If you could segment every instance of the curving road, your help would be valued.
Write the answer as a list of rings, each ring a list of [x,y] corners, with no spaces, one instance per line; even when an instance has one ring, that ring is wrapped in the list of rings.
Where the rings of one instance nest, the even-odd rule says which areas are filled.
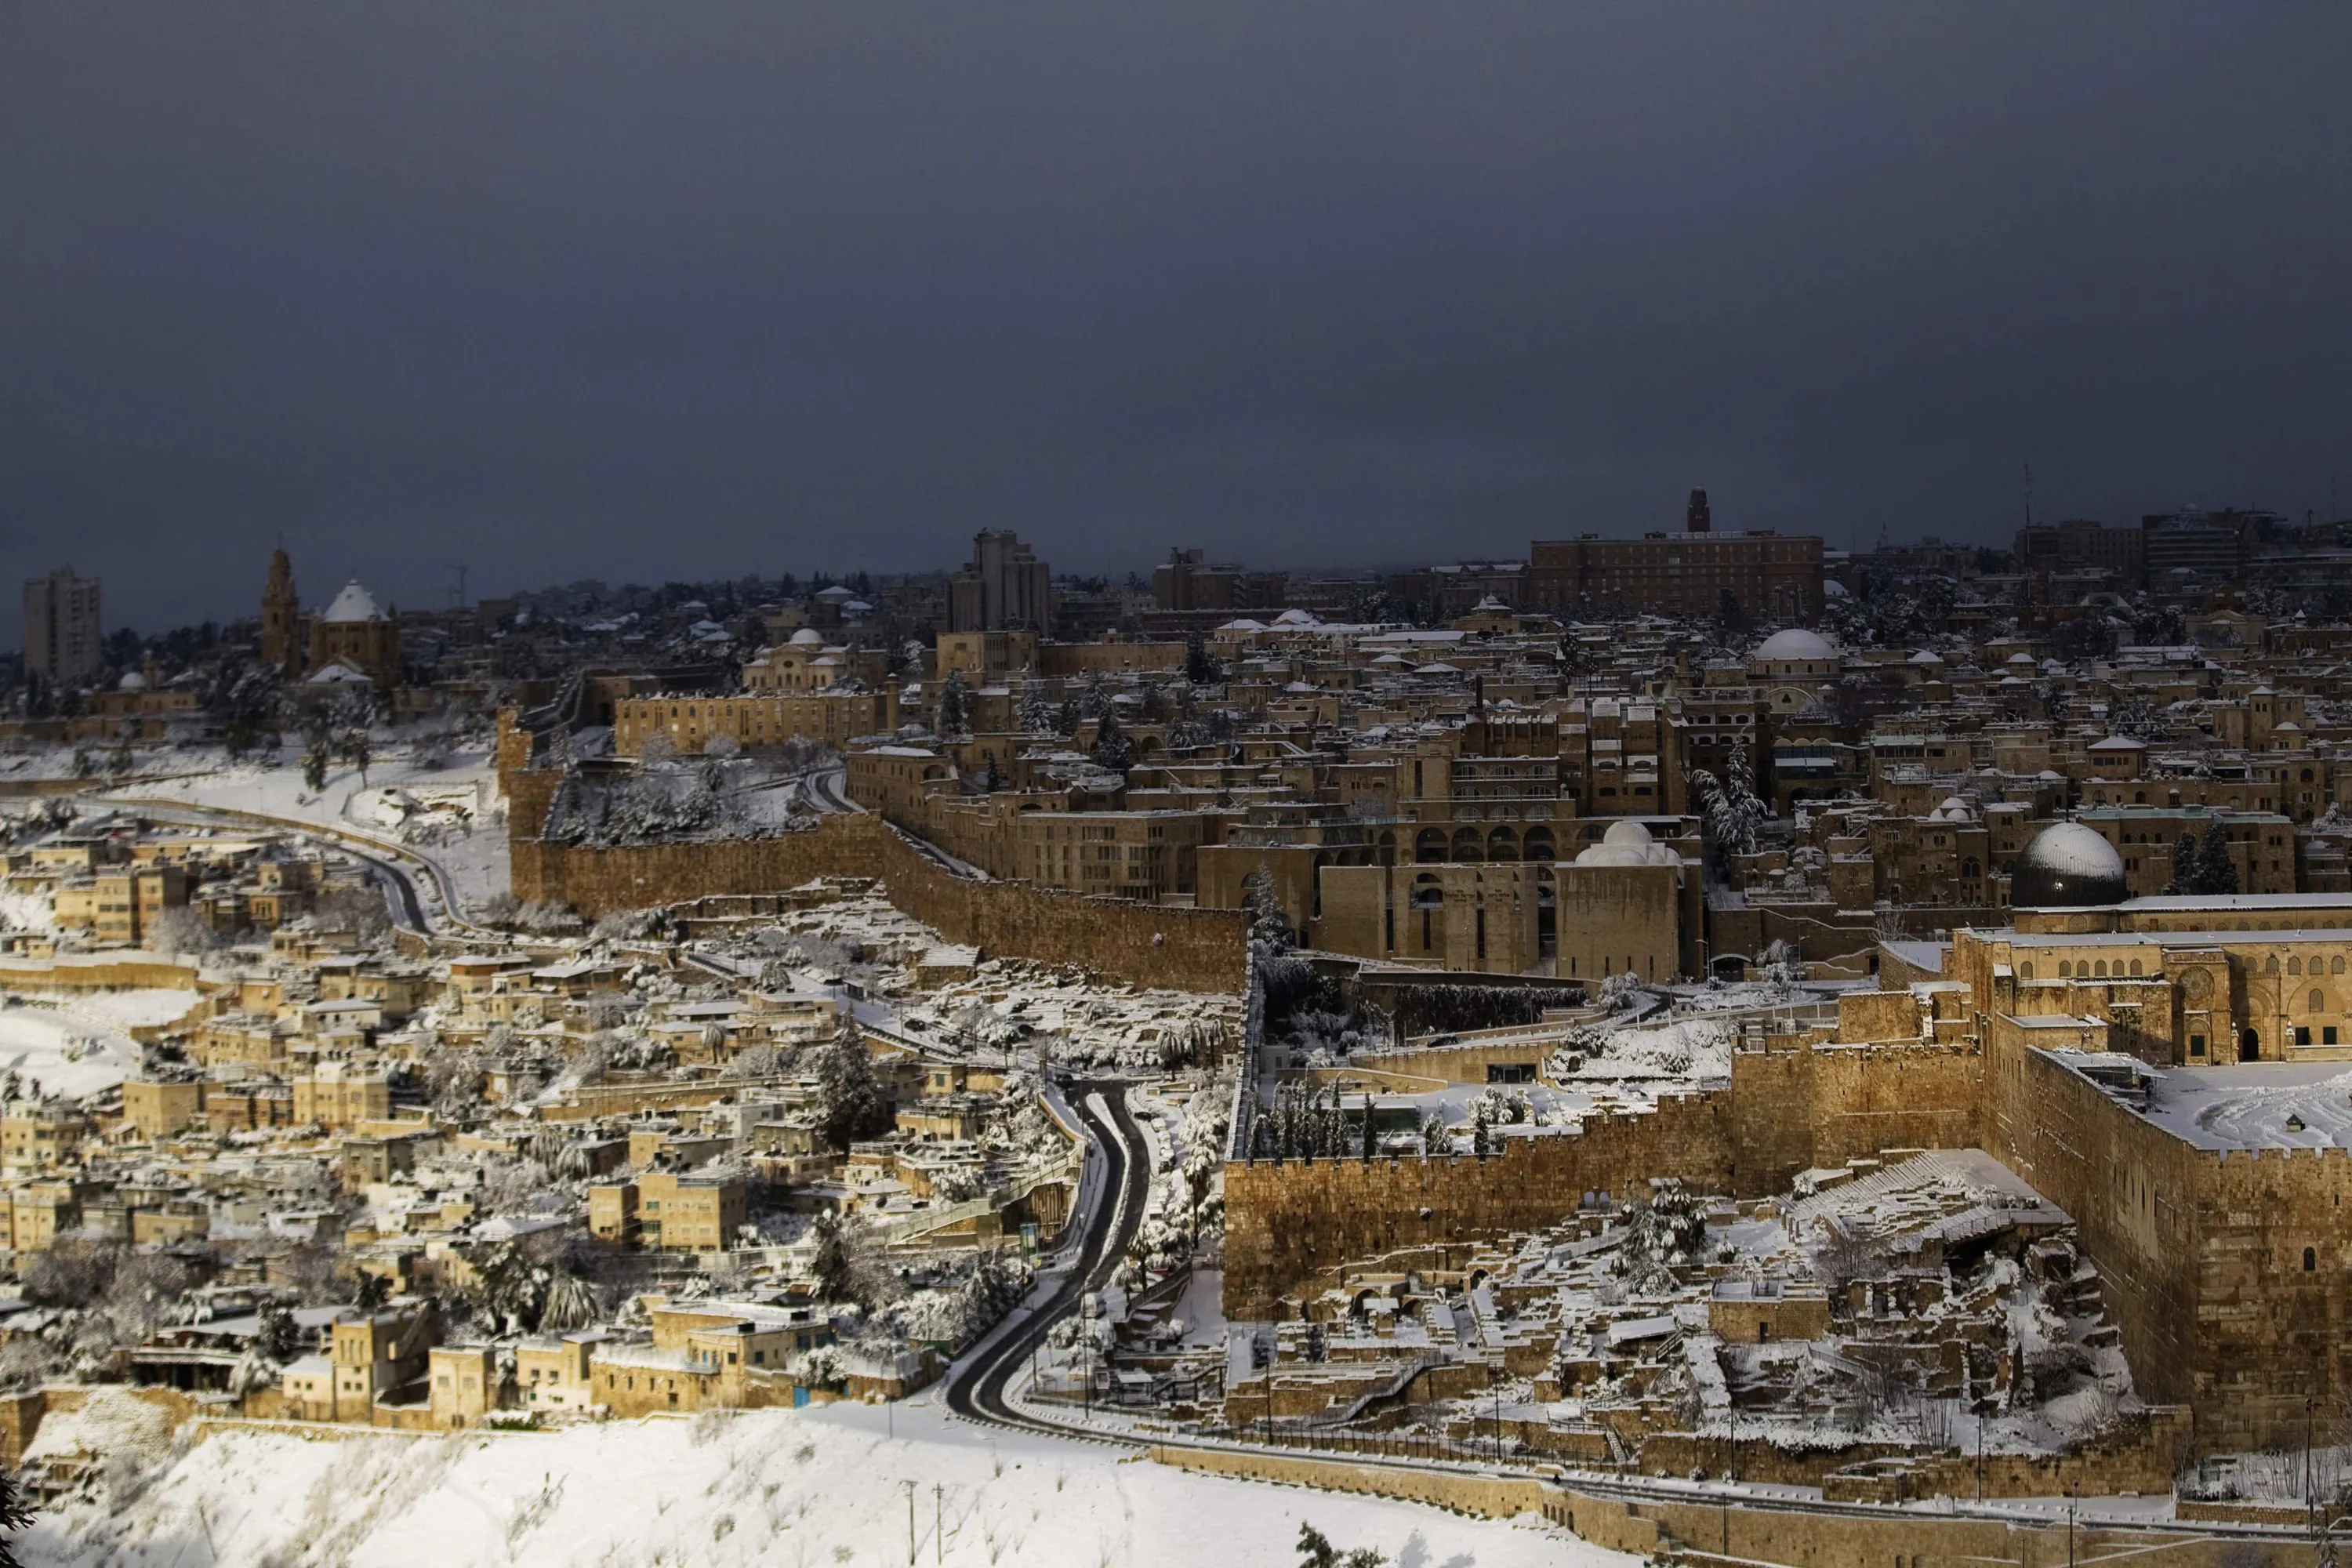
[[[100,797],[99,804],[131,810],[155,821],[177,821],[196,826],[258,826],[302,833],[334,842],[338,847],[373,868],[388,893],[388,908],[395,924],[418,934],[430,936],[432,927],[410,874],[375,841],[329,826],[241,809],[130,797]],[[434,875],[439,884],[445,910],[454,910],[453,889],[436,866],[419,855],[415,860]],[[465,922],[445,916],[454,927]]]
[[[946,1400],[956,1415],[997,1425],[1100,1438],[1104,1434],[1077,1423],[1057,1422],[1013,1409],[1004,1396],[1011,1380],[1059,1321],[1077,1309],[1085,1294],[1109,1283],[1140,1225],[1149,1188],[1150,1163],[1139,1133],[1128,1111],[1124,1082],[1097,1082],[1075,1085],[1069,1104],[1106,1162],[1105,1176],[1091,1209],[1077,1219],[1081,1231],[1077,1260],[1054,1292],[1014,1329],[988,1342],[949,1373]],[[1097,1110],[1093,1101],[1098,1093],[1108,1114]]]

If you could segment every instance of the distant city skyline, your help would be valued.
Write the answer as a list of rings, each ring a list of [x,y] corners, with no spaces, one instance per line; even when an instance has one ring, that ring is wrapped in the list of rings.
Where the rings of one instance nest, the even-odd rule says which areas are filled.
[[[975,531],[1013,528],[1063,572],[1144,571],[1175,543],[1269,567],[1509,554],[1533,538],[1675,528],[1690,488],[1708,489],[1717,528],[1817,531],[1837,548],[1925,535],[1998,544],[2021,521],[2026,464],[2040,515],[2123,521],[2190,502],[2327,512],[2351,474],[2351,120],[2337,108],[2352,16],[2335,6],[1988,5],[1935,12],[1798,5],[1706,13],[1577,7],[1470,19],[1378,3],[1329,17],[1207,5],[1175,18],[1083,7],[906,18],[822,4],[779,12],[274,10],[233,4],[146,10],[38,7],[12,16],[1,56],[0,528],[20,576],[70,560],[106,581],[116,624],[148,628],[239,612],[281,533],[315,595],[354,573],[401,604],[441,603],[459,562],[478,593],[554,581],[952,567]]]

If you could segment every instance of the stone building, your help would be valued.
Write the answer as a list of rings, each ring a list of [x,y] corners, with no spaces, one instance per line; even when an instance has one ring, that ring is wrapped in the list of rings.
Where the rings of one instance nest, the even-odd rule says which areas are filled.
[[[309,676],[314,683],[338,667],[362,675],[380,689],[388,689],[400,682],[402,652],[396,606],[387,614],[354,578],[341,590],[326,609],[310,624]]]

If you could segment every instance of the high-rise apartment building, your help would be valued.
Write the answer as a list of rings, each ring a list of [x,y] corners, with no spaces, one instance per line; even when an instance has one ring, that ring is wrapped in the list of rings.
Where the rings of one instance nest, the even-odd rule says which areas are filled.
[[[972,561],[956,573],[950,583],[950,630],[958,632],[1024,629],[1045,635],[1052,631],[1052,599],[1049,567],[1011,531],[983,531],[975,536]]]
[[[54,682],[68,683],[85,681],[98,674],[103,658],[99,579],[78,576],[69,566],[25,582],[24,606],[26,670]]]

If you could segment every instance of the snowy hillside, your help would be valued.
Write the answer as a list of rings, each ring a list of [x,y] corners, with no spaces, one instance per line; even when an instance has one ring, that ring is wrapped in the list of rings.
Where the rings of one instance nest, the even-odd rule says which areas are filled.
[[[560,1433],[311,1442],[283,1433],[234,1432],[215,1436],[126,1489],[137,1492],[128,1507],[86,1502],[47,1516],[15,1543],[26,1564],[128,1565],[339,1564],[459,1568],[495,1563],[561,1565],[902,1564],[908,1562],[911,1481],[916,1555],[922,1563],[1140,1568],[1289,1568],[1302,1519],[1343,1548],[1371,1547],[1398,1568],[1501,1568],[1633,1563],[1536,1523],[1474,1521],[1416,1506],[1196,1476],[1099,1447],[951,1424],[929,1402],[898,1409],[891,1436],[882,1409],[842,1406],[576,1427]]]

